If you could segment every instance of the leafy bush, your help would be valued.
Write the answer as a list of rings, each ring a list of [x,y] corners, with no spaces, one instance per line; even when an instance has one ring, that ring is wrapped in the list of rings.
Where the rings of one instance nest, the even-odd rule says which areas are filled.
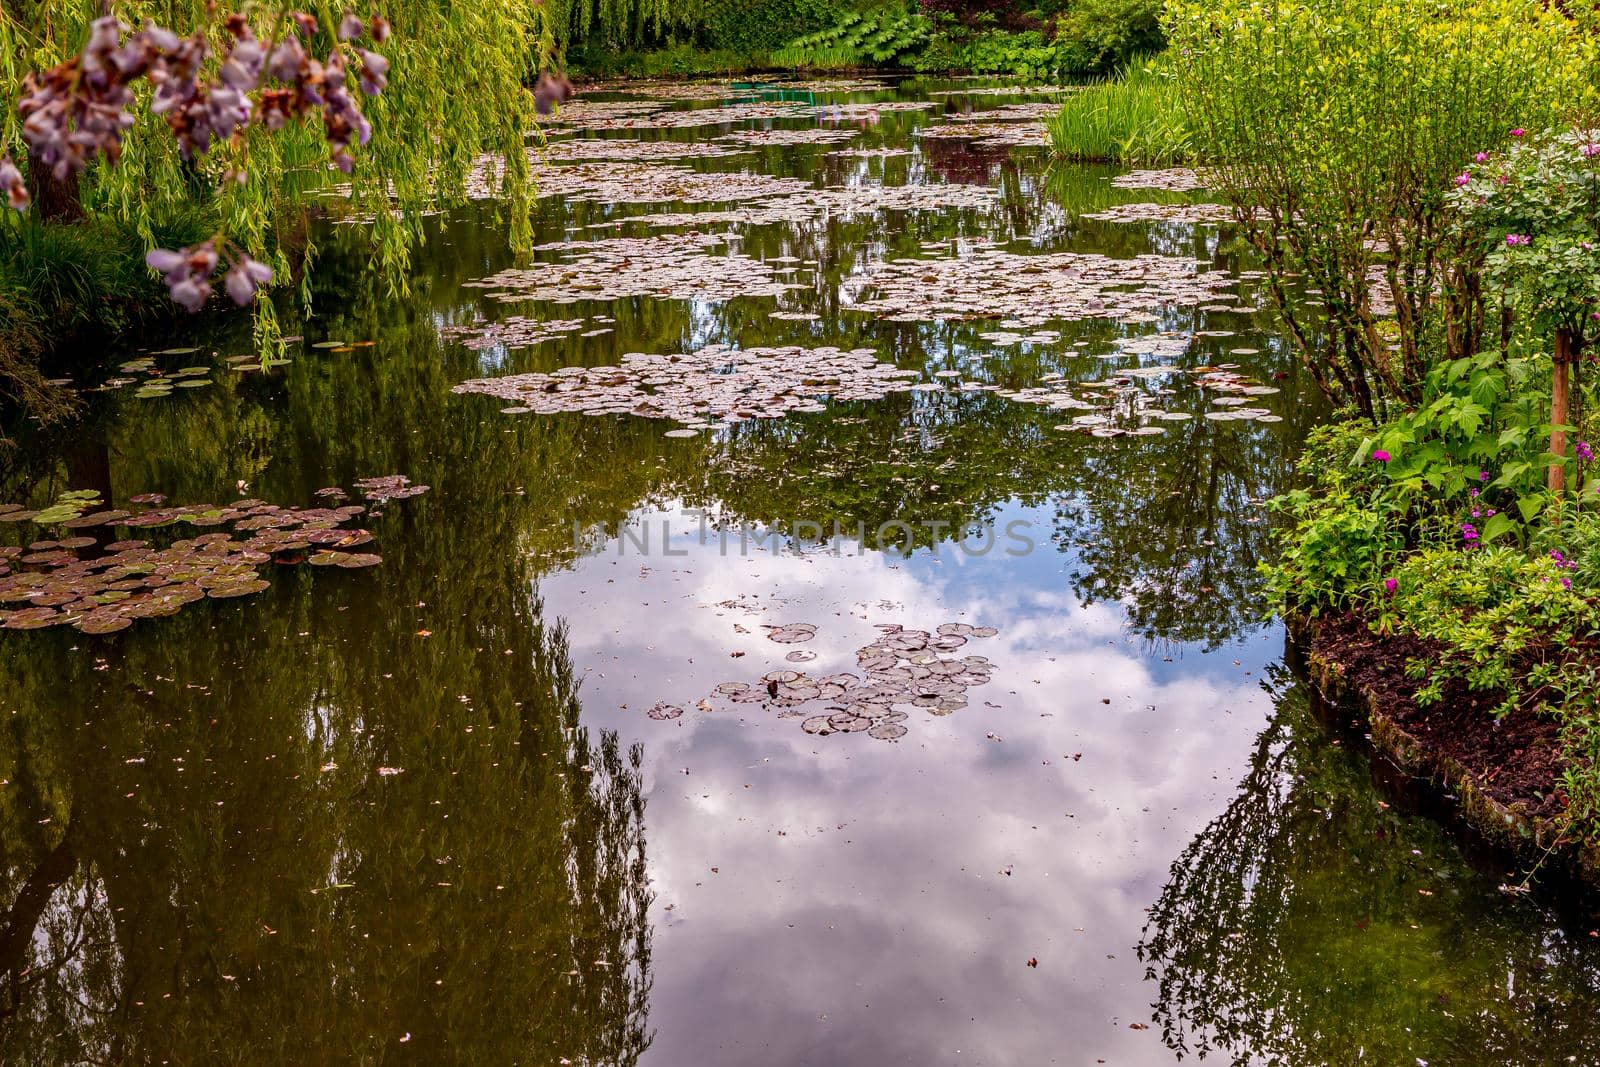
[[[1470,237],[1485,247],[1485,280],[1541,342],[1552,344],[1550,442],[1547,486],[1553,498],[1560,499],[1566,487],[1567,431],[1571,420],[1571,382],[1577,360],[1592,342],[1600,295],[1600,132],[1580,128],[1532,138],[1519,128],[1511,132],[1509,150],[1480,151],[1456,179],[1457,189],[1452,198]]]
[[[1123,68],[1142,56],[1155,55],[1166,46],[1161,20],[1166,0],[1077,0],[1055,24],[1056,48],[1063,53],[1065,70],[1086,73],[1105,73]]]
[[[1061,158],[1154,164],[1171,163],[1187,158],[1191,153],[1191,142],[1182,117],[1172,79],[1151,68],[1134,68],[1123,76],[1085,88],[1066,97],[1059,114],[1045,121],[1053,153]]]
[[[1352,464],[1349,459],[1362,445],[1360,426],[1352,423],[1337,423],[1315,429],[1308,437],[1301,466],[1319,472],[1311,484],[1274,499],[1270,506],[1287,520],[1278,532],[1280,559],[1262,568],[1275,602],[1314,616],[1326,609],[1339,611],[1364,608],[1374,601],[1386,573],[1403,552],[1406,542],[1404,524],[1397,520],[1395,503],[1379,492],[1382,475],[1371,465]]]
[[[1476,352],[1485,315],[1474,248],[1466,247],[1450,221],[1449,189],[1464,160],[1514,127],[1546,128],[1591,100],[1596,41],[1554,7],[1532,0],[1475,0],[1447,6],[1362,0],[1170,0],[1166,26],[1190,131],[1211,157],[1213,185],[1236,207],[1243,233],[1265,260],[1276,302],[1307,367],[1327,394],[1355,406],[1369,418],[1383,415],[1387,397],[1415,403],[1422,391],[1431,343],[1450,359]],[[1326,311],[1313,317],[1290,295],[1284,280],[1299,274],[1324,293]],[[1379,326],[1385,290],[1395,307],[1393,333]]]

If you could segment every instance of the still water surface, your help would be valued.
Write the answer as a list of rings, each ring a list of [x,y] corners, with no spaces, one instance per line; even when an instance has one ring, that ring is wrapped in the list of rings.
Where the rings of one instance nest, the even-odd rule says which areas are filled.
[[[766,222],[715,221],[701,228],[800,284],[779,294],[708,299],[716,272],[671,283],[671,294],[503,303],[475,281],[558,255],[515,256],[490,204],[438,216],[403,297],[382,291],[345,224],[321,224],[312,316],[285,305],[293,361],[264,373],[233,370],[250,339],[236,320],[209,322],[110,355],[167,370],[208,363],[211,385],[140,398],[137,382],[94,394],[86,424],[56,438],[28,434],[0,473],[0,499],[41,506],[66,488],[224,504],[243,495],[306,507],[317,489],[398,472],[432,488],[366,523],[385,562],[371,570],[280,568],[259,596],[198,604],[102,638],[56,629],[0,635],[0,1059],[7,1063],[1167,1064],[1180,1058],[1279,1064],[1593,1063],[1600,1059],[1600,946],[1589,927],[1497,890],[1507,873],[1470,866],[1435,826],[1372,786],[1365,763],[1314,721],[1257,594],[1268,497],[1287,486],[1299,440],[1322,413],[1221,229],[1180,217],[1128,223],[1084,219],[1120,203],[1190,204],[1192,195],[1112,187],[1107,168],[1047,166],[1041,150],[925,135],[960,112],[1042,97],[969,93],[974,82],[696,91],[648,117],[760,99],[823,106],[821,112],[664,128],[583,129],[555,136],[714,145],[737,130],[840,130],[839,138],[670,161],[700,174],[770,175],[818,188],[862,187],[856,204]],[[669,439],[672,422],[624,415],[501,413],[506,401],[451,390],[472,379],[700,350],[709,344],[866,347],[931,387]],[[988,249],[1163,256],[1192,270],[1240,273],[1241,311],[1165,305],[1155,315],[1048,322],[1051,339],[995,342],[996,321],[896,321],[849,309],[884,261],[968,258]],[[727,701],[714,687],[783,671],[865,674],[856,653],[896,626],[936,633],[945,623],[988,628],[949,657],[987,657],[960,699],[908,705],[898,740],[802,727],[823,705]],[[1279,421],[1145,420],[1164,434],[1102,438],[1064,428],[1075,415],[969,387],[1096,382],[1160,364],[1236,367]],[[713,199],[616,204],[550,196],[537,207],[538,242],[687,233],[643,216],[736,207]],[[1120,402],[1203,417],[1214,398],[1186,373],[1123,379]],[[585,324],[529,347],[468,347],[452,329],[512,315]],[[875,211],[873,190],[907,184],[993,189],[972,205]],[[803,520],[848,531],[830,545],[767,536]],[[835,102],[929,102],[929,109],[828,112]],[[655,161],[631,161],[623,184],[649,190]],[[763,628],[801,623],[816,636],[783,645]],[[46,536],[26,523],[0,526],[12,545]],[[961,534],[975,523],[999,533],[991,552]]]

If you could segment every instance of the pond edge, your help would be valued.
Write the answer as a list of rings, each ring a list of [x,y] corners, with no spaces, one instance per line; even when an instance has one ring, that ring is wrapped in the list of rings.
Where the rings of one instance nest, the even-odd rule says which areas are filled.
[[[1311,686],[1319,718],[1352,726],[1364,735],[1375,757],[1380,757],[1410,779],[1403,791],[1426,794],[1428,813],[1527,871],[1539,870],[1542,880],[1561,895],[1567,887],[1578,892],[1600,889],[1600,845],[1564,841],[1554,819],[1530,816],[1522,803],[1508,805],[1485,794],[1472,771],[1454,758],[1433,750],[1381,710],[1381,703],[1370,687],[1359,687],[1346,677],[1346,665],[1314,650],[1324,621],[1301,612],[1283,613],[1294,671]]]

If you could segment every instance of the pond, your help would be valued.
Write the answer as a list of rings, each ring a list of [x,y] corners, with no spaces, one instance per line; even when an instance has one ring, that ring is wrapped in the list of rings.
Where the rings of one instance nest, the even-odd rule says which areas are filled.
[[[83,423],[54,436],[18,426],[0,497],[42,517],[0,522],[11,591],[0,648],[0,1060],[7,1062],[441,1062],[579,1064],[1163,1064],[1200,1054],[1240,1063],[1550,1063],[1600,1060],[1600,935],[1506,885],[1521,876],[1470,859],[1315,718],[1257,588],[1270,518],[1261,503],[1287,486],[1300,439],[1325,413],[1268,312],[1257,275],[1185,176],[1046,164],[1037,119],[1048,96],[998,82],[695,84],[588,93],[552,129],[531,254],[515,255],[486,170],[476,202],[433,218],[402,293],[387,287],[336,202],[312,230],[311,315],[283,301],[289,360],[263,369],[238,318],[222,317],[109,353]],[[18,574],[56,575],[52,601]]]

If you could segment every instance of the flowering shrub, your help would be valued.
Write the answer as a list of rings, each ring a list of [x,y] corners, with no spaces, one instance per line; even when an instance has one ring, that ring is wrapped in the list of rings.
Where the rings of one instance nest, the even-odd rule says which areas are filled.
[[[1483,247],[1486,281],[1552,354],[1548,490],[1559,497],[1565,488],[1565,469],[1570,463],[1565,438],[1571,424],[1571,374],[1575,363],[1592,342],[1600,306],[1600,130],[1576,128],[1536,137],[1514,128],[1501,148],[1479,152],[1450,197],[1466,233]],[[1580,466],[1590,457],[1578,454]]]

